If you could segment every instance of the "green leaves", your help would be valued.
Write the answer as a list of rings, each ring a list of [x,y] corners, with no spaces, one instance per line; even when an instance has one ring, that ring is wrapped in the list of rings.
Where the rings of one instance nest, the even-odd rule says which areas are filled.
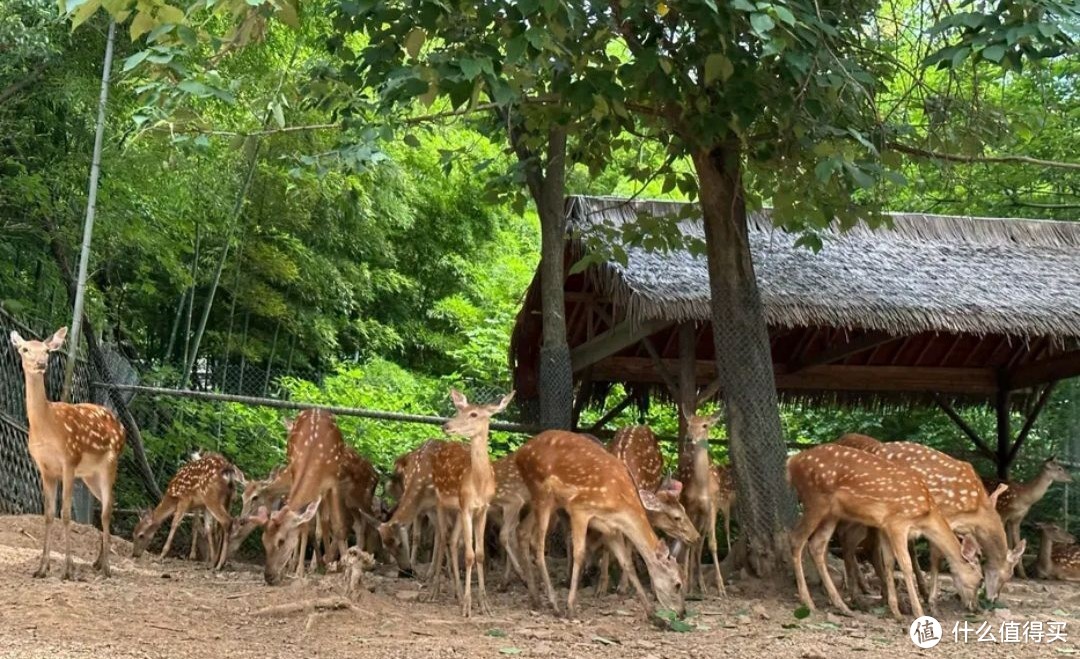
[[[730,78],[734,71],[734,66],[730,59],[725,55],[721,53],[713,53],[706,58],[704,68],[705,85],[710,85],[717,81],[725,82]]]
[[[775,23],[769,15],[764,13],[753,13],[750,17],[751,28],[760,35],[765,35],[775,28]]]
[[[805,605],[801,605],[793,611],[793,615],[797,620],[802,620],[810,616],[811,612],[809,608]]]
[[[427,36],[425,31],[419,27],[414,27],[408,34],[405,40],[405,48],[410,57],[417,58],[424,43]]]

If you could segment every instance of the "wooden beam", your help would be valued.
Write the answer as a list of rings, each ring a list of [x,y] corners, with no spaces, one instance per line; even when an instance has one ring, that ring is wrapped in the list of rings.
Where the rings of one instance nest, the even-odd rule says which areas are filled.
[[[841,391],[955,393],[985,396],[991,395],[998,389],[994,370],[981,368],[955,368],[887,366],[820,365],[811,367],[792,373],[782,365],[774,365],[777,388],[783,390],[826,390]],[[610,357],[594,365],[593,375],[595,380],[661,384],[652,359],[643,357]],[[698,398],[716,395],[719,390],[716,363],[697,359],[694,366],[696,383],[707,386]],[[677,360],[662,360],[669,371],[678,370]]]
[[[697,335],[693,321],[685,321],[678,327],[679,349],[679,391],[676,398],[679,433],[679,464],[681,465],[688,452],[688,446],[687,442],[688,430],[687,417],[695,413],[697,408],[696,355]]]
[[[998,389],[995,396],[996,428],[997,433],[996,470],[997,478],[1002,481],[1008,481],[1010,446],[1011,439],[1010,416],[1010,403],[1008,373],[1003,370],[998,373]]]
[[[937,404],[954,423],[969,437],[984,456],[991,460],[995,460],[995,454],[980,436],[956,411],[944,398],[939,395],[935,394],[934,399]]]
[[[808,347],[812,344],[818,333],[819,328],[816,328],[804,330],[803,336],[800,338],[789,359],[789,363],[799,363]]]
[[[638,326],[634,326],[630,321],[626,320],[590,341],[575,348],[571,352],[571,359],[574,373],[580,372],[586,368],[636,343],[671,324],[665,320],[654,320],[646,321]]]
[[[578,428],[581,414],[592,393],[593,385],[591,370],[587,369],[583,376],[578,389],[578,395],[573,405],[571,423],[571,428],[575,430]]]
[[[633,402],[633,393],[629,393],[626,397],[607,412],[591,426],[587,430],[588,433],[595,433],[617,416]]]
[[[1015,369],[1010,375],[1010,386],[1014,389],[1023,389],[1035,385],[1068,378],[1080,375],[1080,350],[1075,350],[1045,359],[1028,363]]]
[[[909,335],[905,337],[901,342],[891,360],[889,360],[889,365],[896,365],[899,358],[903,353],[906,348],[909,344],[913,337]]]
[[[919,366],[929,350],[938,339],[940,335],[933,334],[926,337],[926,341],[922,348],[911,365],[912,366]]]
[[[863,337],[827,348],[822,352],[807,359],[798,359],[791,362],[789,366],[789,372],[795,373],[810,367],[834,363],[850,356],[901,338],[897,336],[880,333],[873,333]]]
[[[1056,381],[1046,385],[1033,408],[1027,417],[1008,455],[1008,461],[1010,465],[1015,459],[1020,449],[1025,442],[1034,424],[1040,415],[1046,404],[1049,400],[1051,394],[1057,383]]]

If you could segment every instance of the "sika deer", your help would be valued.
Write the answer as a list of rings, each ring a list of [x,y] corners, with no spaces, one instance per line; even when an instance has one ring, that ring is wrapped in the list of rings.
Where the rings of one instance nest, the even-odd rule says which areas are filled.
[[[1080,546],[1076,545],[1076,538],[1052,523],[1035,523],[1041,534],[1039,555],[1036,565],[1036,572],[1041,578],[1073,581],[1080,581]]]
[[[623,538],[632,543],[644,561],[660,606],[684,615],[685,609],[682,581],[676,561],[651,527],[639,493],[625,465],[602,446],[583,435],[555,430],[542,432],[517,450],[515,460],[521,475],[530,492],[532,507],[530,528],[533,532],[534,557],[543,579],[551,606],[558,612],[556,597],[546,565],[545,546],[548,527],[556,509],[563,509],[570,516],[573,550],[573,563],[570,589],[567,602],[567,614],[572,617],[575,613],[576,592],[585,556],[587,530],[591,528],[603,535],[605,543],[631,581],[648,615],[650,611],[650,602],[635,572]],[[526,569],[531,594],[535,600],[535,587],[531,569]]]
[[[497,460],[493,466],[496,482],[495,494],[491,504],[492,512],[496,513],[500,520],[499,540],[506,555],[506,561],[502,587],[509,587],[512,570],[525,582],[525,575],[520,564],[517,534],[522,512],[529,503],[529,492],[521,477],[514,459],[515,454],[511,453]]]
[[[1044,497],[1053,482],[1072,482],[1071,476],[1053,457],[1044,462],[1037,476],[1027,483],[1009,482],[1008,488],[998,499],[996,508],[1005,526],[1010,547],[1017,547],[1020,542],[1020,526],[1033,505]],[[989,479],[985,484],[987,491],[991,491],[1001,483]],[[1018,562],[1016,567],[1020,577],[1026,578],[1023,562]]]
[[[268,585],[277,585],[281,580],[285,567],[299,550],[297,576],[302,577],[307,539],[306,525],[314,518],[321,501],[325,500],[331,508],[332,535],[338,546],[338,555],[343,556],[346,550],[346,532],[339,490],[338,472],[343,461],[347,459],[344,441],[332,414],[323,410],[303,410],[290,427],[287,450],[288,463],[282,477],[288,479],[291,484],[284,506],[272,514],[262,506],[252,520],[265,527],[262,540],[266,554],[264,577]]]
[[[448,548],[454,569],[455,591],[458,587],[456,540],[459,532],[464,534],[465,548],[465,581],[462,599],[462,612],[465,617],[471,617],[471,578],[474,564],[477,572],[480,610],[490,615],[486,594],[484,567],[484,540],[488,508],[495,494],[495,477],[488,453],[489,420],[508,406],[514,395],[513,390],[494,405],[470,405],[463,394],[451,389],[451,397],[458,413],[443,425],[444,433],[469,439],[469,449],[456,442],[447,442],[433,455],[432,474],[437,500],[437,533],[433,565],[431,597],[438,596],[442,559]],[[451,542],[447,545],[447,533],[450,516],[456,511],[458,516]]]
[[[1025,546],[1023,540],[1011,552],[1007,545],[1004,527],[1000,518],[995,512],[996,501],[1007,486],[1001,486],[988,497],[972,465],[931,448],[911,442],[889,442],[880,444],[874,454],[887,460],[905,465],[919,474],[929,489],[937,506],[955,532],[973,535],[986,558],[985,581],[986,597],[992,601],[996,600],[1005,584],[1011,578],[1014,568],[1022,558]],[[937,554],[931,550],[929,598],[936,599],[938,562]]]
[[[220,454],[210,453],[182,466],[170,481],[163,499],[154,510],[141,518],[134,531],[132,557],[139,558],[162,523],[171,516],[172,522],[166,541],[161,553],[162,560],[167,556],[177,530],[186,513],[190,510],[205,509],[221,526],[224,531],[220,549],[210,542],[211,562],[217,570],[222,568],[228,555],[228,540],[232,519],[229,509],[236,486],[243,478],[242,472]],[[193,521],[192,543],[196,542],[197,532]]]
[[[709,454],[709,430],[720,420],[720,416],[704,417],[693,414],[687,418],[688,440],[693,443],[692,461],[684,462],[679,477],[684,484],[682,500],[686,510],[694,522],[702,537],[687,555],[686,573],[691,590],[695,582],[695,572],[703,594],[705,590],[702,572],[702,559],[704,551],[704,539],[707,537],[712,558],[718,596],[724,596],[725,590],[717,551],[716,528],[717,517],[725,496],[718,473],[712,469]]]
[[[884,537],[886,549],[884,563],[890,570],[895,558],[900,564],[915,618],[924,615],[917,593],[907,544],[909,537],[923,535],[947,557],[963,603],[973,611],[981,575],[977,559],[977,547],[969,536],[959,543],[944,516],[936,505],[928,487],[916,471],[866,452],[834,444],[828,444],[803,451],[787,460],[788,477],[803,504],[803,515],[791,533],[792,557],[800,599],[810,609],[814,608],[805,580],[801,557],[809,541],[811,554],[833,606],[846,613],[850,613],[831,579],[826,564],[828,542],[838,523],[845,520],[880,529]],[[893,580],[884,579],[888,602],[894,617],[901,618]]]
[[[62,579],[74,579],[70,529],[72,496],[75,478],[80,478],[91,492],[101,503],[101,535],[98,556],[93,566],[105,577],[110,576],[110,530],[114,487],[119,457],[124,447],[125,431],[112,412],[102,406],[48,401],[45,386],[45,374],[50,353],[61,349],[68,330],[64,326],[46,341],[25,340],[14,330],[10,339],[19,352],[24,372],[28,423],[28,450],[40,473],[42,484],[45,524],[42,556],[33,577],[44,578],[49,570],[51,529],[55,512],[57,484],[62,483],[61,519],[64,527],[65,563]]]
[[[418,516],[436,507],[436,495],[432,478],[432,467],[435,454],[445,442],[441,440],[429,440],[396,461],[395,472],[401,474],[402,491],[389,521],[378,526],[378,530],[384,548],[395,557],[399,567],[399,574],[411,574],[414,557],[410,557],[402,540],[407,526],[419,524]]]
[[[287,494],[291,485],[290,472],[282,465],[273,469],[265,480],[246,482],[242,492],[242,507],[240,516],[234,521],[228,544],[227,559],[235,554],[243,542],[260,524],[258,518],[252,516],[259,508],[264,507],[270,511],[276,510],[278,501]]]

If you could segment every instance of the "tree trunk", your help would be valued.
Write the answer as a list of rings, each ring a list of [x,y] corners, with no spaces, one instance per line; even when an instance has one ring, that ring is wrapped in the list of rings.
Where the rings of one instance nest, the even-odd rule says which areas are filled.
[[[778,563],[787,561],[787,532],[796,517],[796,499],[786,480],[786,451],[780,419],[767,328],[750,252],[740,166],[741,154],[736,146],[722,146],[694,152],[693,159],[699,182],[710,284],[713,334],[718,369],[725,404],[730,453],[737,484],[739,528],[745,541],[746,566],[759,577],[770,576]]]

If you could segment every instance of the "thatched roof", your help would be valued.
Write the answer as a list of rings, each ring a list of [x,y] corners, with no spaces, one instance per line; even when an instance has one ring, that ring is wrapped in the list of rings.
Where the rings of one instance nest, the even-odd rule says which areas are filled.
[[[892,213],[892,227],[873,230],[862,224],[842,233],[835,227],[822,232],[824,247],[817,253],[795,244],[797,237],[773,227],[768,210],[751,214],[750,244],[769,325],[784,327],[824,326],[905,334],[927,332],[1007,335],[1021,337],[1080,337],[1080,223]],[[682,250],[659,252],[629,246],[626,266],[610,260],[598,266],[601,286],[637,322],[655,319],[677,321],[709,318],[709,288],[705,258]],[[660,201],[629,201],[617,198],[573,197],[567,200],[568,221],[575,237],[602,235],[599,226],[619,227],[642,216],[685,218],[677,220],[683,235],[704,239],[697,205]],[[583,243],[575,239],[575,249],[579,254]]]

